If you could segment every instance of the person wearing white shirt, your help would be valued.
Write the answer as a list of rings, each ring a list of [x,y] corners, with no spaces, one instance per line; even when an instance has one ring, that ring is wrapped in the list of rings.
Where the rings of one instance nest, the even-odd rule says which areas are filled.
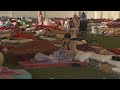
[[[3,26],[3,22],[1,20],[0,22],[0,26]]]
[[[69,31],[69,24],[68,20],[66,20],[64,26],[64,30]]]
[[[62,19],[60,22],[63,27],[64,25],[64,21]]]

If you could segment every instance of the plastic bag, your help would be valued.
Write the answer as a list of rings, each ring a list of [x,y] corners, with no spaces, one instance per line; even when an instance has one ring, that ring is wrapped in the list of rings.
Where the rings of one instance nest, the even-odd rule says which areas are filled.
[[[41,61],[50,60],[49,58],[50,57],[41,53],[39,53],[35,55],[34,59],[37,61]]]

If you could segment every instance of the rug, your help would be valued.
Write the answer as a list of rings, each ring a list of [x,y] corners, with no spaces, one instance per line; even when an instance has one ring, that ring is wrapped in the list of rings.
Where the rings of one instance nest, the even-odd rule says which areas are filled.
[[[116,48],[114,49],[110,49],[108,50],[118,55],[120,55],[120,48]]]

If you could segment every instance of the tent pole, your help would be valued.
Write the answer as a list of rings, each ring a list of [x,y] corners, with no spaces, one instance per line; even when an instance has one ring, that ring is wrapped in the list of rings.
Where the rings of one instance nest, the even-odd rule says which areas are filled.
[[[100,17],[102,20],[102,14],[103,14],[101,10],[101,12],[100,15],[101,13]]]

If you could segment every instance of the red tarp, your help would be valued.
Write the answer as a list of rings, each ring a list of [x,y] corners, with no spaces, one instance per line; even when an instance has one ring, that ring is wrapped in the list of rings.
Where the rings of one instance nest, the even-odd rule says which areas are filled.
[[[118,55],[120,55],[120,48],[115,48],[117,49],[112,49],[108,50]]]
[[[36,29],[41,28],[49,28],[55,30],[61,30],[63,29],[59,28],[59,25],[48,25],[50,26],[46,25],[38,25],[37,24]]]

